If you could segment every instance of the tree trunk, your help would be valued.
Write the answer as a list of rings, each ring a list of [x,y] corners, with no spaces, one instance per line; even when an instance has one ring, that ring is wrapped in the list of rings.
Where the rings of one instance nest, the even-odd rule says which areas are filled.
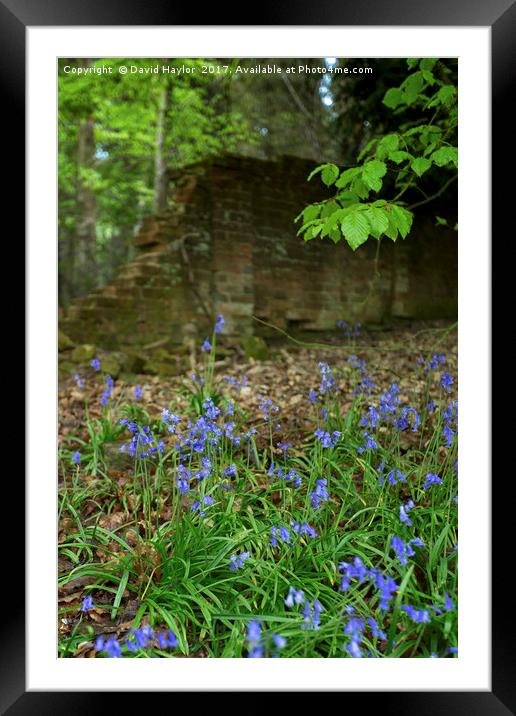
[[[161,92],[158,110],[155,159],[154,200],[154,208],[156,212],[161,211],[167,207],[168,193],[168,173],[166,155],[166,139],[168,127],[168,114],[170,109],[171,97],[170,89],[168,81],[165,81],[165,85]]]
[[[87,290],[96,284],[96,198],[89,173],[94,170],[96,158],[95,127],[92,107],[91,106],[79,122],[78,145],[78,167],[77,192],[78,215],[77,228],[77,248],[75,260],[75,279],[78,289]],[[80,59],[79,66],[87,67],[91,65],[91,59]]]

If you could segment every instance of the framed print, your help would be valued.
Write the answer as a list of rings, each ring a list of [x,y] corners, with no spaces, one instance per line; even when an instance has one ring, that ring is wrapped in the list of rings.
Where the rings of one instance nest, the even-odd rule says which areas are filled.
[[[27,146],[27,451],[26,510],[26,614],[19,580],[5,580],[16,597],[5,623],[2,713],[96,712],[110,691],[339,691],[397,713],[514,713],[516,708],[502,572],[508,555],[498,531],[511,502],[491,491],[490,305],[491,217],[502,217],[508,189],[496,176],[491,206],[490,130],[507,163],[504,101],[513,88],[515,9],[507,0],[480,9],[454,3],[301,7],[268,9],[267,24],[242,25],[206,15],[204,25],[190,25],[185,13],[151,4],[99,5],[0,1],[4,94],[13,146]],[[7,556],[9,575],[19,568],[21,546]],[[22,117],[26,97],[26,144]]]

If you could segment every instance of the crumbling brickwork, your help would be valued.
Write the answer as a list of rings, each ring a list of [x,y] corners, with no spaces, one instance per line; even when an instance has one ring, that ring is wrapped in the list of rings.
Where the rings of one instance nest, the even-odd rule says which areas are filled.
[[[185,325],[197,327],[200,334],[204,334],[216,314],[225,314],[228,336],[261,332],[252,315],[286,329],[325,330],[334,328],[338,319],[379,323],[387,317],[424,318],[454,318],[457,311],[457,242],[455,232],[434,225],[433,214],[418,219],[408,240],[393,243],[383,239],[379,259],[375,265],[377,243],[372,239],[353,253],[344,240],[336,245],[327,240],[304,243],[296,234],[295,216],[309,203],[329,196],[319,180],[305,181],[314,164],[293,157],[271,162],[251,158],[228,156],[192,166],[171,178],[170,206],[164,213],[147,219],[135,241],[140,255],[123,268],[112,283],[73,304],[61,326],[75,341],[90,342],[108,349],[149,346],[166,339],[182,343]]]

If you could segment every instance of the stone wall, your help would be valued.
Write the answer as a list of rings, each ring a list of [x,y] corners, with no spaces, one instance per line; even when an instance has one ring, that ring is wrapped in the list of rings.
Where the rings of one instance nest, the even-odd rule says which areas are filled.
[[[314,163],[287,157],[275,162],[229,156],[189,167],[171,178],[170,208],[158,216],[148,218],[135,241],[140,253],[134,261],[125,265],[112,283],[73,304],[59,325],[75,342],[92,343],[109,350],[155,346],[165,342],[181,344],[186,332],[204,336],[216,314],[225,314],[228,335],[262,333],[264,328],[253,320],[252,315],[288,330],[332,330],[339,319],[378,323],[389,317],[420,318],[455,318],[457,310],[457,237],[454,231],[434,226],[433,214],[418,219],[407,241],[382,241],[377,276],[374,270],[377,243],[373,239],[353,253],[344,240],[337,245],[327,240],[304,243],[296,234],[295,217],[305,205],[329,195],[319,180],[305,181]]]

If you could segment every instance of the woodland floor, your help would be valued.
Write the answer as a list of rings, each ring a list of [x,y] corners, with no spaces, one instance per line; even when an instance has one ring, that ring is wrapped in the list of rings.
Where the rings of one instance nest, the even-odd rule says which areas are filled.
[[[306,416],[310,415],[309,391],[318,387],[320,381],[318,361],[326,361],[334,372],[342,399],[342,409],[345,414],[347,394],[350,405],[353,399],[350,374],[347,368],[348,357],[355,355],[367,362],[368,370],[378,388],[387,390],[394,381],[399,384],[401,398],[405,394],[410,401],[424,386],[423,378],[417,385],[413,377],[421,357],[427,359],[434,352],[445,354],[447,370],[457,376],[457,326],[449,321],[403,323],[385,331],[364,332],[360,338],[349,340],[336,333],[315,338],[319,344],[301,345],[285,340],[269,343],[271,357],[265,361],[246,360],[242,352],[237,352],[215,363],[218,389],[234,398],[250,414],[249,427],[255,422],[257,429],[263,421],[258,410],[260,396],[272,399],[280,409],[281,430],[276,439],[291,443],[294,450],[301,447],[305,436],[313,430],[313,423]],[[58,447],[73,450],[75,437],[88,441],[85,414],[85,400],[87,401],[90,421],[101,416],[100,398],[105,387],[101,379],[86,367],[86,385],[80,390],[72,379],[60,382],[58,407],[59,421]],[[158,417],[174,395],[175,407],[180,410],[185,388],[192,385],[190,373],[174,378],[164,378],[146,375],[127,376],[116,380],[112,395],[112,402],[132,393],[135,385],[141,386],[143,393],[142,404],[151,416]],[[85,587],[92,583],[91,576],[62,582],[59,591],[59,632],[62,639],[70,635],[79,617],[79,610]],[[124,595],[116,622],[111,621],[109,608],[102,609],[102,595],[95,600],[98,607],[88,615],[95,627],[95,632],[120,636],[128,631],[137,608],[137,602]],[[123,488],[126,469],[114,445],[112,469],[108,474]],[[113,510],[101,518],[101,526],[109,530],[116,528],[118,513]],[[92,641],[87,641],[74,652],[75,657],[95,657]],[[248,383],[237,393],[222,378],[230,376],[240,379],[245,375]],[[74,526],[68,517],[59,523],[59,543],[63,542]],[[65,556],[59,556],[59,576],[69,573],[73,565]],[[81,518],[87,523],[89,506],[86,500]],[[261,448],[267,445],[268,435],[264,432],[261,439]],[[112,595],[105,593],[106,607],[112,602]],[[96,479],[83,474],[85,482]],[[98,510],[98,505],[91,505],[92,514]],[[198,371],[204,357],[200,353]],[[72,471],[72,465],[61,469]],[[201,650],[193,656],[204,656]]]

